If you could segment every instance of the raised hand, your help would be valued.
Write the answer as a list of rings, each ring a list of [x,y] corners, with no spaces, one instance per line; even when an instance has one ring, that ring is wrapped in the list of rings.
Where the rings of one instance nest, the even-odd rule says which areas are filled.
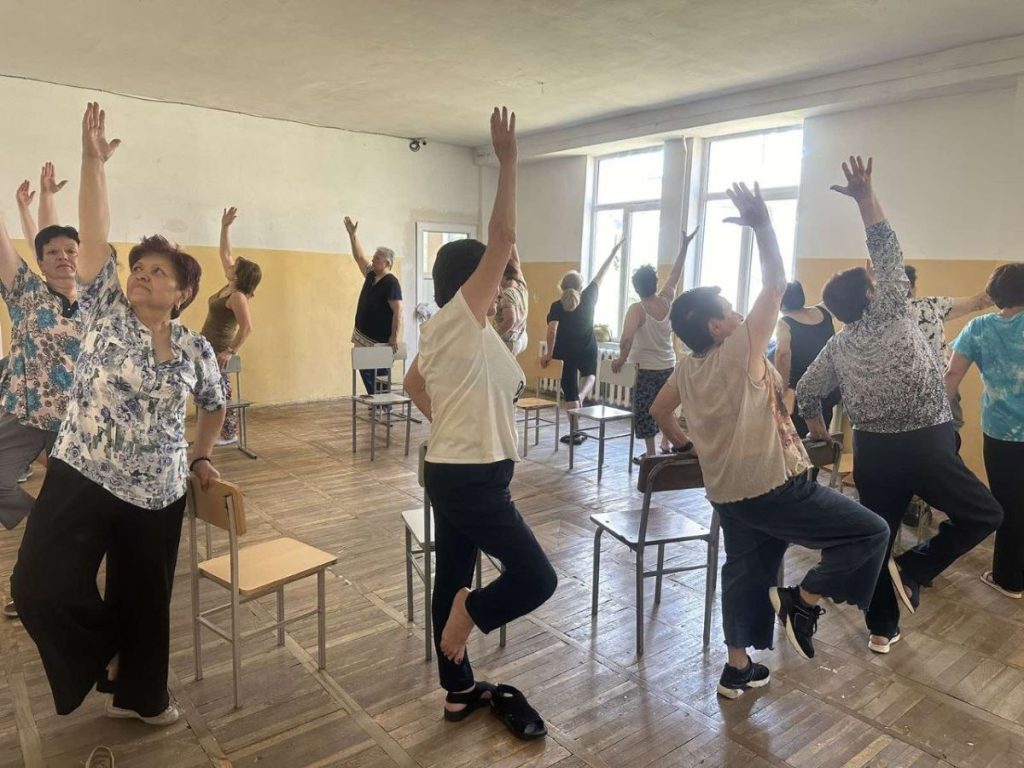
[[[514,112],[509,112],[506,107],[496,108],[492,113],[490,122],[492,143],[496,156],[500,163],[515,163],[517,159],[517,141],[515,132],[516,118]]]
[[[759,184],[755,182],[753,193],[745,183],[733,184],[732,188],[725,191],[727,195],[737,209],[739,216],[723,218],[723,222],[756,228],[770,224],[770,216],[766,205],[761,195]]]
[[[63,189],[68,182],[65,179],[57,183],[56,178],[55,168],[52,162],[46,162],[42,168],[40,178],[40,189],[43,194],[55,194]]]
[[[83,156],[98,159],[105,163],[122,143],[119,139],[107,140],[105,132],[105,112],[101,110],[98,103],[90,102],[83,117],[82,128]]]
[[[350,217],[346,216],[344,219],[344,225],[346,230],[350,237],[355,235],[358,226],[358,222],[354,222]]]
[[[873,194],[871,178],[873,158],[869,157],[866,165],[860,156],[850,156],[849,161],[842,164],[842,169],[847,182],[846,186],[832,185],[830,189],[844,195],[849,196],[858,201],[866,199]]]
[[[28,180],[24,180],[19,186],[16,192],[16,199],[20,209],[27,209],[34,200],[36,193],[30,190],[30,183]]]
[[[228,208],[224,209],[222,216],[221,224],[223,228],[229,227],[233,224],[237,217],[237,208],[233,206]]]
[[[684,225],[682,241],[681,246],[682,249],[686,249],[696,236],[699,233],[700,227],[699,225],[690,233],[686,233]]]

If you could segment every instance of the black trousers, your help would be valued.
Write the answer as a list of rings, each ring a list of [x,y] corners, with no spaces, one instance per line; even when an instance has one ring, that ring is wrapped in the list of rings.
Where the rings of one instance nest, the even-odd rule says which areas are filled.
[[[475,684],[468,651],[459,665],[450,661],[440,652],[440,639],[456,593],[472,584],[478,548],[500,562],[505,571],[493,582],[471,593],[467,601],[467,609],[477,628],[486,633],[528,613],[543,604],[556,590],[557,577],[540,545],[512,501],[509,489],[514,470],[514,461],[507,460],[488,464],[425,464],[425,488],[433,506],[436,568],[432,599],[432,615],[441,687],[449,691],[463,691]]]
[[[106,666],[116,653],[120,655],[117,680],[104,688],[114,694],[114,705],[148,716],[159,715],[168,705],[169,608],[185,504],[185,497],[160,510],[142,509],[119,499],[62,461],[50,458],[44,484],[29,519],[12,577],[12,595],[24,627],[36,644],[48,678],[58,714],[74,712],[95,684],[106,681]],[[107,559],[105,597],[97,589],[97,574],[104,555]]]
[[[932,506],[943,511],[949,519],[941,523],[937,535],[898,556],[895,560],[906,575],[918,583],[927,586],[953,562],[973,548],[999,527],[1003,517],[1000,505],[986,487],[966,466],[957,453],[955,429],[952,422],[902,433],[884,434],[853,430],[854,476],[861,503],[882,517],[890,527],[889,556],[904,512],[915,494]],[[867,627],[872,634],[891,637],[898,631],[900,611],[891,581],[883,569],[866,616]]]
[[[999,586],[1011,591],[1024,591],[1024,442],[1002,441],[984,434],[984,459],[990,487],[994,496],[1002,507],[1004,514],[1003,521],[996,533],[993,560],[993,579]]]

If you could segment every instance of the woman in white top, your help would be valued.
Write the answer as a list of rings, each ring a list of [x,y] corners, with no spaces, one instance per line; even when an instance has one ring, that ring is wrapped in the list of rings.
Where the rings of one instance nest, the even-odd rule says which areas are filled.
[[[422,326],[419,352],[404,380],[407,392],[432,425],[424,472],[425,488],[433,506],[436,567],[432,604],[440,682],[447,692],[444,719],[458,722],[477,709],[488,705],[519,739],[545,736],[544,722],[516,689],[475,680],[466,647],[473,627],[488,632],[535,609],[553,595],[558,579],[541,547],[511,500],[509,486],[518,456],[516,440],[514,402],[525,387],[525,375],[510,351],[487,318],[515,241],[517,151],[513,116],[496,109],[491,118],[492,141],[500,166],[497,192],[489,228],[489,244],[467,239],[445,244],[438,252],[433,269],[437,313]],[[470,592],[478,548],[502,563],[503,573],[489,585]]]
[[[672,374],[675,364],[675,356],[671,334],[670,310],[683,269],[688,247],[696,233],[683,234],[682,243],[673,267],[661,291],[657,290],[657,272],[653,266],[645,265],[634,271],[632,278],[633,288],[641,299],[627,309],[619,345],[620,354],[610,365],[616,374],[626,362],[638,364],[636,383],[632,390],[632,406],[635,436],[645,441],[646,451],[641,457],[634,457],[634,463],[639,464],[643,458],[655,455],[655,438],[658,433],[658,427],[649,410],[659,392]]]

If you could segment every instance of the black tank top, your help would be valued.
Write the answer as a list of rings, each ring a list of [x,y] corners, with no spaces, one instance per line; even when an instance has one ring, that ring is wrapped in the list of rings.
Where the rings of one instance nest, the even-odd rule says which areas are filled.
[[[816,306],[823,315],[821,322],[813,325],[803,324],[790,317],[783,316],[782,320],[789,326],[791,337],[791,362],[788,386],[793,389],[824,346],[834,334],[834,328],[831,314],[823,306]]]

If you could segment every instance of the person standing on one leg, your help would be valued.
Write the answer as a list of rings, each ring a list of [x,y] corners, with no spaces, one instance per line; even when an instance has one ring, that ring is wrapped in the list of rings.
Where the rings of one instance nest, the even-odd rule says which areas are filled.
[[[218,475],[209,457],[223,421],[224,402],[216,356],[207,341],[175,320],[197,294],[201,269],[196,261],[159,236],[146,237],[128,256],[130,275],[123,290],[118,275],[116,254],[108,242],[110,221],[104,165],[120,143],[105,137],[105,116],[97,104],[89,104],[82,123],[82,167],[79,204],[81,243],[78,265],[80,311],[88,328],[76,368],[72,395],[49,462],[45,481],[27,524],[12,578],[12,591],[24,625],[38,649],[58,714],[72,713],[94,686],[113,694],[105,709],[108,717],[140,719],[150,725],[169,725],[181,715],[167,692],[171,596],[190,468],[205,488]],[[190,395],[199,406],[196,436],[189,455],[185,434],[186,402]],[[107,557],[106,593],[102,598],[95,583],[102,558]]]
[[[785,287],[784,266],[767,209],[756,184],[752,194],[744,184],[727,190],[740,215],[725,220],[752,228],[758,244],[763,286],[745,320],[714,287],[699,287],[683,293],[672,305],[672,329],[693,352],[679,361],[673,377],[660,392],[650,412],[677,447],[693,439],[710,501],[719,515],[727,558],[722,570],[722,616],[728,658],[717,688],[719,694],[730,699],[770,682],[769,668],[750,659],[747,648],[772,648],[776,615],[782,623],[791,646],[804,658],[814,657],[813,637],[821,614],[821,596],[867,608],[883,559],[888,529],[878,517],[852,500],[807,478],[810,461],[783,402],[784,382],[764,354],[777,320]],[[820,560],[795,587],[774,586],[788,542],[823,551]],[[680,403],[687,417],[687,434],[680,429],[673,413]]]
[[[49,454],[65,414],[83,327],[77,300],[76,275],[79,244],[79,233],[73,228],[58,225],[54,196],[67,182],[57,182],[52,163],[45,164],[40,175],[39,224],[43,227],[38,232],[29,207],[33,197],[27,180],[19,186],[17,197],[25,239],[34,245],[41,278],[18,254],[0,221],[0,294],[6,303],[12,322],[10,352],[0,378],[0,524],[12,530],[30,512],[35,500],[17,484],[36,456]],[[10,619],[18,616],[13,600],[5,603],[4,614]]]
[[[972,319],[952,344],[953,352],[945,378],[947,393],[952,397],[970,366],[976,364],[981,372],[984,388],[982,399],[982,424],[985,466],[991,490],[1004,512],[1003,522],[996,532],[992,568],[981,575],[982,581],[1007,597],[1024,598],[1024,377],[1024,263],[1002,265],[991,274],[985,293],[1000,311]]]
[[[832,189],[856,200],[867,235],[870,269],[854,268],[835,274],[823,288],[824,304],[845,326],[826,345],[797,385],[797,398],[813,439],[829,438],[821,413],[821,400],[838,385],[853,427],[854,478],[862,503],[882,517],[891,529],[889,553],[908,503],[915,494],[948,514],[935,537],[887,562],[887,577],[880,578],[866,616],[870,651],[888,653],[892,643],[900,639],[900,604],[913,613],[919,604],[919,590],[999,527],[1003,512],[987,488],[968,469],[958,455],[953,422],[939,361],[911,314],[903,255],[895,233],[886,219],[872,186],[872,162],[853,157],[842,166],[848,184]]]
[[[553,594],[558,579],[538,542],[511,499],[509,487],[518,458],[514,403],[525,387],[525,374],[487,318],[516,238],[516,160],[515,115],[495,109],[491,119],[492,142],[500,165],[497,189],[486,245],[470,238],[447,243],[439,250],[433,268],[435,300],[440,309],[421,327],[420,350],[405,379],[406,391],[432,424],[424,470],[425,490],[433,506],[436,573],[432,598],[432,613],[441,687],[446,691],[444,719],[458,722],[480,707],[488,706],[519,739],[545,736],[545,723],[516,689],[475,680],[466,645],[474,626],[486,633],[537,608]],[[470,590],[478,549],[501,561],[502,575],[482,589]]]

